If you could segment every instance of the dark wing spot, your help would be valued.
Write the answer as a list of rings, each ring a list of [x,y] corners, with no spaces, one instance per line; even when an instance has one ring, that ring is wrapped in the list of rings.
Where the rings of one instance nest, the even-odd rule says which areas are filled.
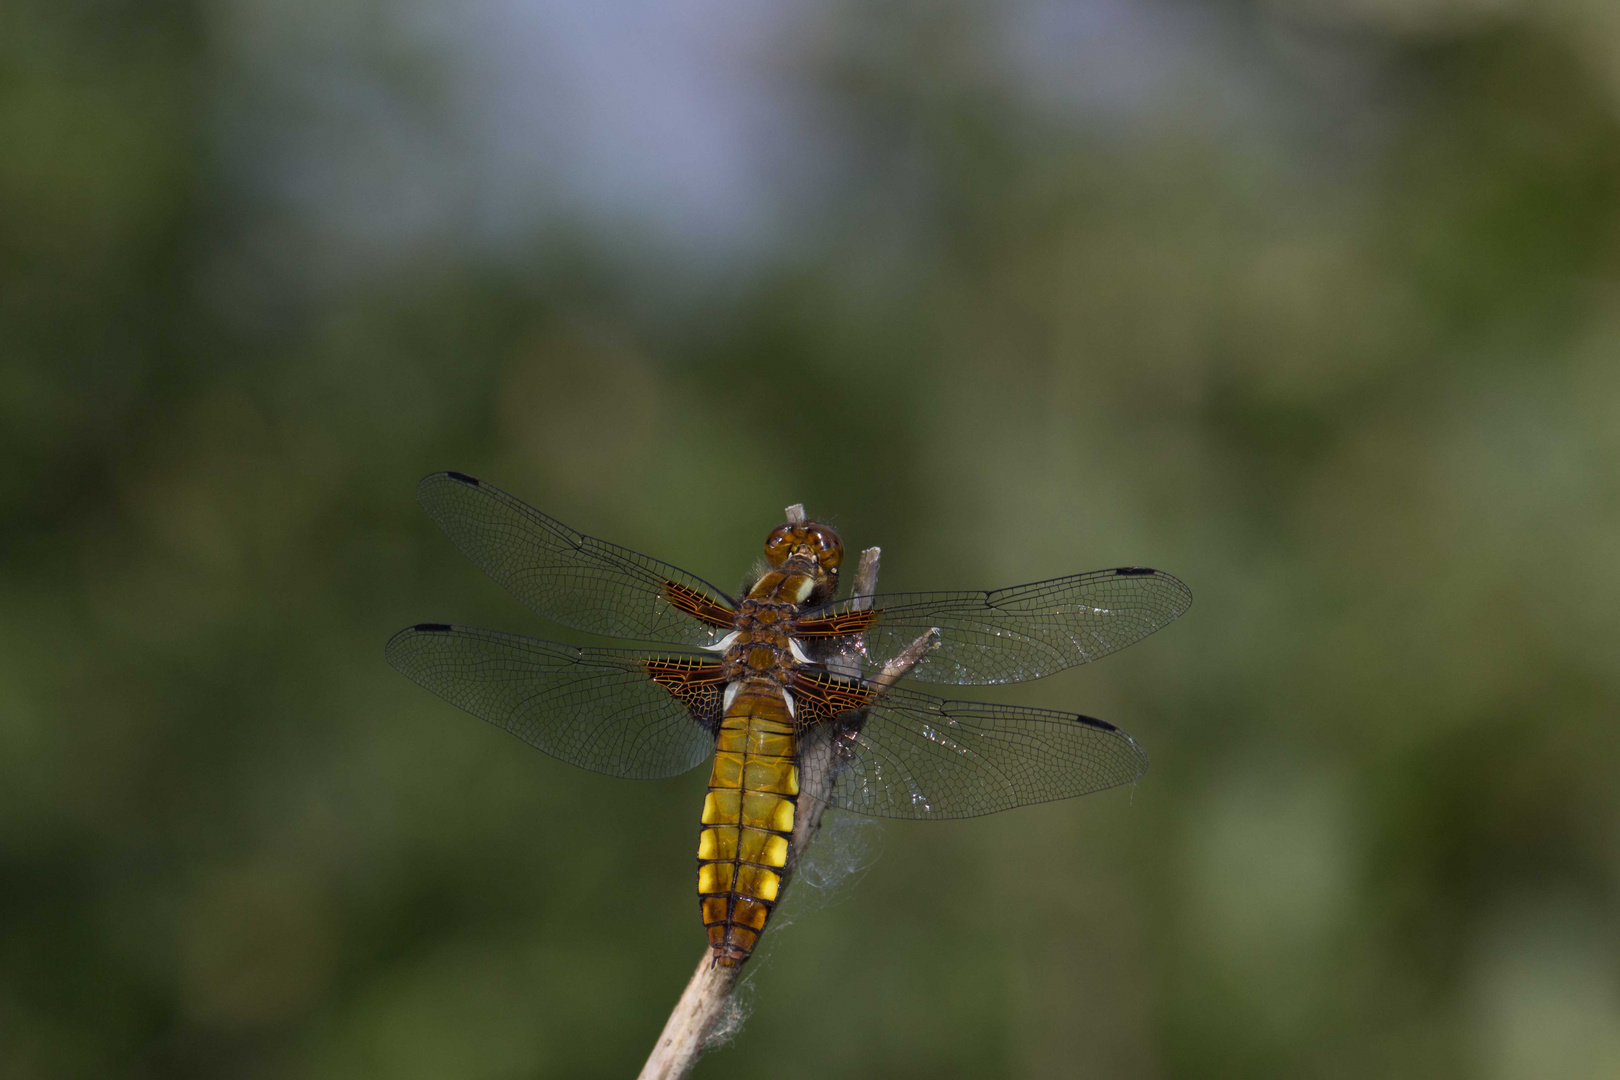
[[[1122,567],[1115,570],[1116,574],[1122,576],[1139,576],[1150,575],[1156,572],[1153,568],[1143,567]]]
[[[418,632],[447,632],[453,629],[452,625],[440,623],[422,623],[414,625],[411,629]]]
[[[479,486],[480,482],[478,479],[463,473],[456,471],[448,471],[445,475],[454,480],[473,486]]]
[[[1116,726],[1108,722],[1081,715],[1079,715],[1074,718],[1082,724],[1101,730],[1114,732],[1119,730]]]

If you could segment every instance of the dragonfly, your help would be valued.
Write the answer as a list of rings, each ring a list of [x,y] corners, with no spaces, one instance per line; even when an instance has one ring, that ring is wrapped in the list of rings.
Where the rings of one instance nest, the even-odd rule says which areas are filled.
[[[424,688],[564,762],[615,777],[668,778],[711,762],[699,825],[697,891],[713,963],[734,968],[747,961],[775,908],[796,855],[795,825],[803,811],[834,808],[875,817],[926,820],[966,818],[1134,783],[1149,764],[1140,744],[1118,727],[1093,717],[1033,707],[946,700],[893,684],[899,658],[913,681],[983,686],[1035,679],[1109,655],[1166,626],[1189,608],[1192,593],[1177,577],[1147,567],[1119,567],[991,591],[911,592],[837,598],[844,551],[840,535],[827,523],[804,519],[782,523],[767,535],[763,556],[736,597],[675,566],[575,531],[492,485],[460,472],[440,472],[421,480],[417,497],[455,546],[498,583],[547,620],[584,632],[641,645],[633,648],[583,647],[463,625],[424,622],[400,631],[386,645],[387,662]]]

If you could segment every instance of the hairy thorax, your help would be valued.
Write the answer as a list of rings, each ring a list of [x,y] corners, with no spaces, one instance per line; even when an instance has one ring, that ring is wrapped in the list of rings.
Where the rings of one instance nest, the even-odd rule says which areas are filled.
[[[762,684],[784,690],[791,684],[794,665],[806,662],[806,657],[792,636],[795,620],[805,601],[818,591],[814,577],[790,563],[785,568],[765,574],[739,604],[735,633],[726,638],[722,661],[728,683],[758,686]]]
[[[723,664],[728,682],[767,683],[779,687],[786,686],[790,679],[793,662],[789,632],[796,607],[786,602],[748,598],[739,604],[738,632],[723,655]]]

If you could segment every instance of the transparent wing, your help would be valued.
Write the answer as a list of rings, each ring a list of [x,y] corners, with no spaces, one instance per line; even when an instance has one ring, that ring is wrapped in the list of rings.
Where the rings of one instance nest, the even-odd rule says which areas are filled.
[[[696,645],[710,644],[717,630],[730,630],[735,618],[733,601],[713,585],[673,566],[577,532],[501,490],[465,474],[444,471],[422,479],[416,492],[425,509],[456,546],[487,574],[544,617],[589,633],[629,639]]]
[[[801,673],[794,690],[803,730],[801,745],[802,792],[829,789],[828,805],[871,816],[916,819],[946,819],[979,816],[1019,806],[1083,795],[1138,780],[1148,768],[1147,755],[1127,733],[1099,719],[1049,710],[979,702],[949,701],[894,687],[880,694],[869,684]]]
[[[800,616],[796,637],[825,643],[824,650],[871,676],[932,626],[941,630],[941,644],[912,669],[910,677],[923,682],[953,684],[988,684],[1014,682],[1038,678],[1116,652],[1169,624],[1191,606],[1191,591],[1177,578],[1150,568],[1129,567],[1091,572],[988,592],[947,592],[879,594],[871,598],[871,608],[860,611],[850,599]]]
[[[699,654],[655,658],[627,650],[581,648],[489,630],[443,624],[419,624],[396,634],[386,645],[385,656],[395,669],[448,701],[568,763],[613,776],[648,779],[678,775],[705,761],[713,752],[724,684],[713,658]]]

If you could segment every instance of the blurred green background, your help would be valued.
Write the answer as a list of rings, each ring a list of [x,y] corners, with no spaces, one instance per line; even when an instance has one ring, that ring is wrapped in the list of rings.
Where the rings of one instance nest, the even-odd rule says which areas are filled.
[[[889,589],[993,587],[1116,564],[1153,564],[1185,578],[1197,599],[1181,622],[1108,662],[992,696],[1101,715],[1135,734],[1155,763],[1137,787],[962,823],[888,823],[866,876],[778,933],[751,980],[752,1019],[699,1077],[1608,1077],[1620,1075],[1620,234],[1620,8],[1603,0],[1133,0],[674,4],[21,0],[0,7],[0,1073],[8,1077],[620,1077],[634,1075],[703,948],[691,869],[703,774],[642,785],[572,770],[434,699],[383,664],[382,642],[404,624],[445,619],[579,641],[539,621],[465,562],[413,502],[415,480],[442,467],[483,476],[575,526],[734,586],[790,501],[838,524],[851,548],[881,543]]]

